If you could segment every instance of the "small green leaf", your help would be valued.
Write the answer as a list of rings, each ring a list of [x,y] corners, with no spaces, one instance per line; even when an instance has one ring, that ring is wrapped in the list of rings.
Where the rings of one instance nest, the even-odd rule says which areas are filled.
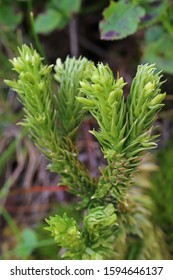
[[[62,28],[66,25],[67,21],[65,20],[60,12],[52,9],[49,9],[44,13],[39,14],[35,21],[35,24],[36,32],[39,33],[47,34],[51,32],[55,29],[57,28],[61,29]]]
[[[95,103],[93,101],[83,97],[76,97],[77,100],[88,107],[94,107],[95,105]]]
[[[38,33],[48,34],[57,28],[58,29],[63,29],[68,23],[70,19],[75,13],[79,12],[81,5],[81,0],[73,0],[75,1],[67,0],[62,0],[56,1],[58,0],[52,0],[47,4],[47,8],[45,12],[46,13],[43,13],[39,14],[35,21],[36,31]]]
[[[23,259],[27,259],[31,254],[34,249],[36,248],[37,244],[37,238],[36,233],[32,230],[28,228],[25,228],[22,233],[22,238],[21,242],[17,245],[16,250],[17,255]]]
[[[101,21],[99,26],[101,35],[101,39],[108,40],[115,40],[124,38],[136,32],[141,19],[145,14],[145,10],[140,6],[134,5],[133,3],[129,3],[125,1],[115,2],[112,1],[107,9],[105,9],[103,13],[104,19]]]
[[[166,93],[162,94],[159,94],[152,100],[151,101],[149,104],[149,106],[153,106],[161,103],[164,99],[166,95]]]
[[[15,29],[20,22],[21,22],[22,18],[22,14],[20,13],[15,13],[15,12],[12,6],[0,3],[0,29],[7,31],[11,30],[9,31],[15,30]]]

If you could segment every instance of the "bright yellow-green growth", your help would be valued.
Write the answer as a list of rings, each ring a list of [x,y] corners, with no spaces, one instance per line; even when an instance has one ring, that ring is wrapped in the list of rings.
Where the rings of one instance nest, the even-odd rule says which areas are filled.
[[[153,229],[148,224],[143,207],[137,208],[138,204],[129,199],[127,195],[133,180],[133,175],[136,170],[136,166],[140,165],[141,152],[156,147],[154,139],[157,137],[153,134],[153,125],[161,108],[165,94],[161,93],[161,75],[156,70],[154,65],[140,65],[131,86],[130,93],[126,101],[124,100],[123,89],[126,84],[121,76],[115,79],[109,66],[100,63],[96,66],[85,58],[67,58],[64,63],[59,58],[56,63],[54,77],[57,83],[55,92],[52,91],[52,78],[51,74],[52,66],[43,65],[43,60],[33,48],[23,45],[19,52],[19,57],[12,60],[13,70],[17,71],[18,77],[15,81],[4,81],[17,92],[24,107],[24,118],[22,125],[27,126],[35,143],[50,160],[50,170],[58,173],[61,177],[61,183],[68,186],[70,191],[82,199],[81,205],[86,211],[81,227],[77,225],[76,221],[65,214],[61,217],[57,215],[46,220],[49,226],[47,228],[51,233],[58,245],[67,249],[63,257],[71,259],[110,259],[116,257],[113,246],[113,243],[117,251],[119,240],[123,240],[124,247],[129,235],[136,235],[140,248],[145,247],[145,256],[149,255],[153,244],[147,245],[143,240],[147,228]],[[107,166],[101,170],[101,175],[98,181],[91,177],[85,167],[78,159],[78,152],[75,145],[79,126],[83,119],[87,110],[91,113],[98,122],[99,130],[90,131],[100,142],[104,156],[107,160]],[[134,207],[129,207],[129,203],[135,205],[138,216],[133,213]]]

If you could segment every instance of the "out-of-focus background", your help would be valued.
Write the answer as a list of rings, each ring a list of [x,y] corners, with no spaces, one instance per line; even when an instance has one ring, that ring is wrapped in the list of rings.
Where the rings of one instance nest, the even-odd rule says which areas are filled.
[[[87,0],[49,0],[45,1],[19,0],[0,0],[0,259],[57,259],[59,250],[50,236],[44,229],[45,225],[44,218],[55,213],[73,212],[73,216],[80,220],[79,215],[75,209],[76,199],[66,191],[68,186],[57,186],[59,180],[58,175],[45,170],[48,162],[39,152],[29,137],[26,128],[16,125],[21,120],[23,115],[22,106],[18,100],[17,94],[6,86],[2,80],[7,79],[12,79],[15,75],[12,70],[9,60],[17,55],[17,47],[23,43],[30,44],[43,56],[48,64],[55,64],[57,58],[65,59],[67,55],[78,57],[82,55],[96,62],[101,61],[109,64],[115,75],[119,72],[128,84],[125,91],[126,96],[138,65],[143,62],[156,63],[156,67],[163,72],[165,82],[162,87],[167,93],[164,109],[160,112],[157,124],[159,133],[161,134],[157,149],[145,157],[135,178],[136,185],[140,187],[143,193],[147,194],[152,200],[151,217],[153,224],[161,228],[169,254],[170,259],[173,255],[173,126],[173,1],[162,1],[146,0],[126,1],[122,0],[116,1],[101,0],[97,1]],[[97,125],[89,115],[81,126],[77,144],[80,151],[80,158],[95,177],[99,175],[98,166],[105,164],[99,145],[96,140],[87,131]]]

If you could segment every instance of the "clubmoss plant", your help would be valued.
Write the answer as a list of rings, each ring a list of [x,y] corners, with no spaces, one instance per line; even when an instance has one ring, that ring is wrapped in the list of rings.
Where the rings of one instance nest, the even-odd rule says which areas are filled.
[[[100,63],[96,66],[85,58],[76,59],[67,57],[64,63],[58,58],[56,65],[54,78],[57,82],[57,92],[52,90],[51,86],[52,78],[51,74],[52,66],[43,65],[43,60],[33,48],[23,45],[19,52],[19,57],[12,60],[13,68],[18,73],[18,79],[13,81],[4,81],[19,94],[20,101],[23,103],[25,116],[21,124],[27,126],[35,143],[50,161],[49,169],[61,175],[61,183],[69,186],[69,191],[81,198],[81,208],[85,209],[84,219],[81,226],[72,218],[64,214],[63,217],[57,215],[46,220],[49,226],[47,228],[51,233],[58,245],[66,249],[63,257],[69,259],[108,259],[119,258],[129,236],[133,236],[143,250],[149,246],[143,241],[144,235],[144,229],[149,228],[147,222],[145,213],[139,202],[135,202],[129,195],[133,184],[133,176],[142,156],[142,152],[156,147],[155,141],[156,137],[153,133],[153,125],[161,108],[165,93],[161,93],[161,73],[156,71],[154,65],[140,65],[131,86],[130,93],[126,101],[123,95],[123,88],[126,84],[122,78],[115,79],[109,66]],[[90,176],[84,165],[78,160],[78,152],[75,145],[78,133],[78,128],[88,110],[97,121],[100,128],[91,132],[100,142],[104,156],[107,160],[107,167],[101,170],[101,175],[98,181]],[[140,258],[150,258],[151,254],[145,254]],[[121,239],[122,248],[118,248],[118,244]],[[134,213],[134,209],[139,212],[139,216]],[[138,223],[140,217],[142,221]],[[152,248],[152,240],[150,248]]]

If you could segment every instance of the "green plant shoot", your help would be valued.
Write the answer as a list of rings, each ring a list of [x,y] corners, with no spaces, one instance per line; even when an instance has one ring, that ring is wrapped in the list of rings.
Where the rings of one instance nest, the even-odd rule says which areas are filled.
[[[150,227],[145,219],[145,213],[141,211],[142,206],[135,204],[140,213],[143,224],[137,222],[139,218],[132,212],[133,198],[129,198],[129,192],[133,185],[133,177],[136,168],[140,163],[142,152],[156,147],[155,140],[157,136],[153,133],[154,125],[158,112],[162,107],[165,94],[161,92],[161,73],[156,71],[154,65],[143,64],[138,67],[136,75],[133,80],[128,98],[124,100],[123,89],[126,83],[122,77],[115,78],[109,66],[100,63],[96,66],[85,58],[76,59],[67,57],[64,63],[58,58],[56,65],[54,77],[57,83],[57,89],[52,90],[52,66],[44,65],[43,60],[33,48],[23,45],[19,52],[19,57],[12,60],[13,69],[17,72],[18,78],[13,81],[4,81],[17,92],[24,107],[24,119],[21,124],[28,127],[31,136],[34,142],[50,161],[49,169],[61,176],[61,183],[67,185],[70,191],[81,198],[81,207],[86,210],[81,226],[71,217],[64,213],[63,217],[57,215],[46,220],[48,225],[46,229],[50,231],[57,245],[66,249],[63,258],[70,259],[113,259],[120,254],[118,247],[118,240],[124,240],[123,247],[130,236],[137,235],[144,253],[149,249],[143,239],[142,232]],[[87,111],[89,111],[98,122],[99,130],[91,132],[101,144],[102,152],[107,161],[107,166],[101,169],[101,175],[98,181],[91,177],[85,166],[78,158],[78,152],[76,146],[76,141],[78,134],[78,129]]]

